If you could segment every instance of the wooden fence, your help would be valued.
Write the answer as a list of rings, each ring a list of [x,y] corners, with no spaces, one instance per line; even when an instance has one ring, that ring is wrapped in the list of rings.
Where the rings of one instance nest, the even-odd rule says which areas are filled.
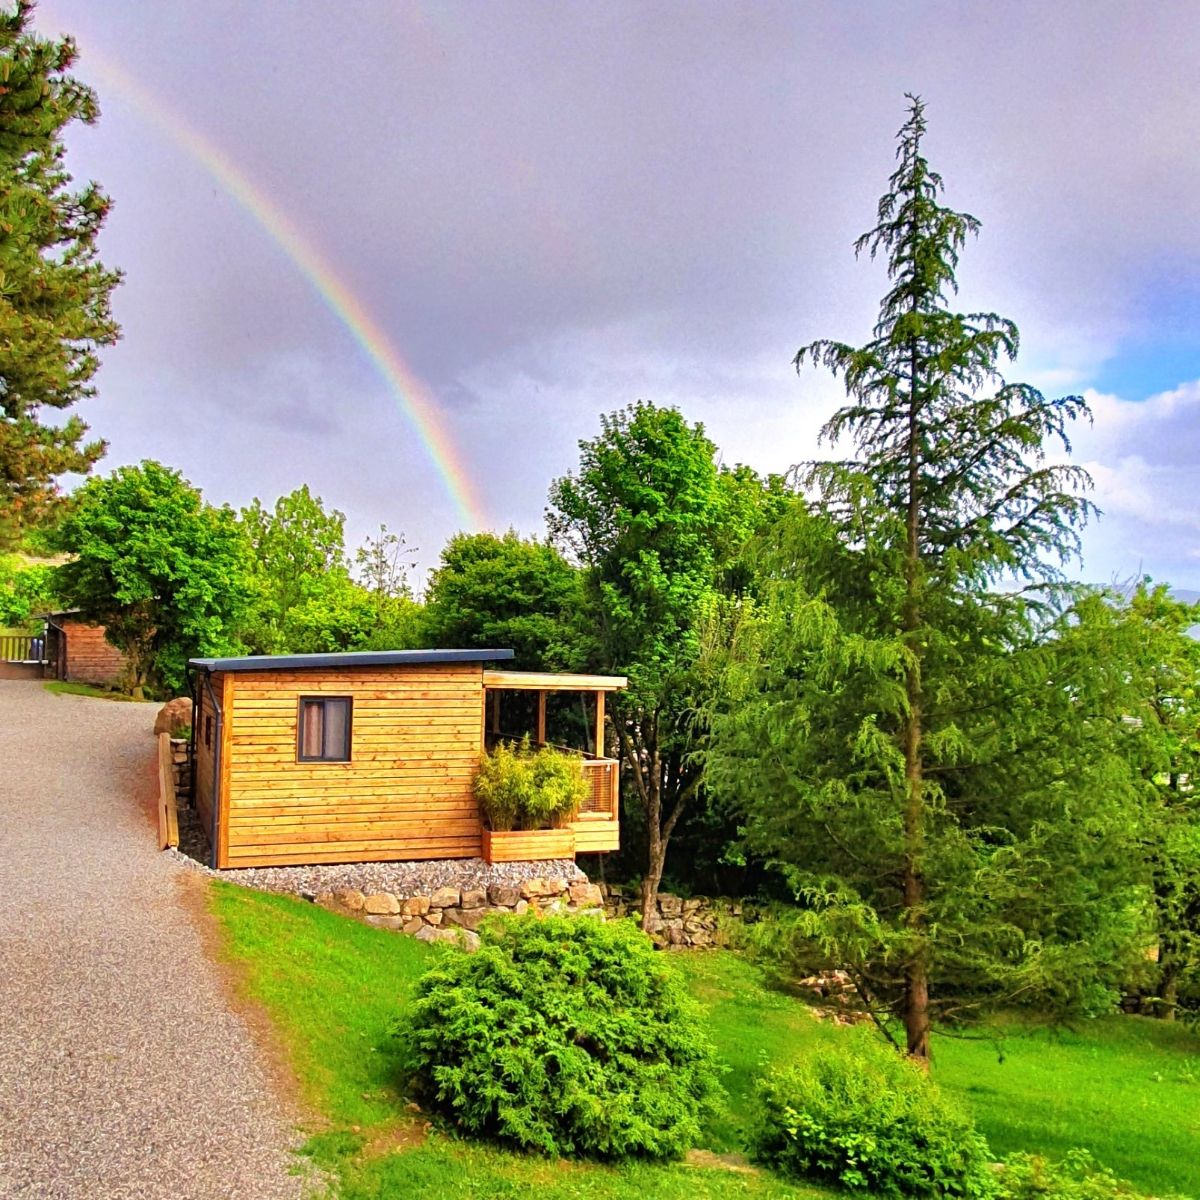
[[[13,662],[35,662],[42,661],[44,657],[44,639],[40,636],[4,634],[0,636],[0,661]]]
[[[178,817],[172,747],[169,733],[164,732],[158,735],[158,775],[159,785],[158,820],[160,849],[179,846]]]

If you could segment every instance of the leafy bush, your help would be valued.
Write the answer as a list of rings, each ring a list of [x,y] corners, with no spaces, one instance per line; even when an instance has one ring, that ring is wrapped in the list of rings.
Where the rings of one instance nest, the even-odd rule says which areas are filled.
[[[1068,1154],[1063,1162],[1051,1162],[1041,1157],[1024,1154],[1014,1155],[1007,1159],[999,1176],[1000,1188],[998,1200],[1116,1200],[1120,1198],[1141,1198],[1143,1194],[1098,1165],[1086,1151],[1077,1150]]]
[[[787,1174],[886,1197],[992,1197],[996,1190],[987,1145],[970,1120],[919,1068],[886,1045],[872,1031],[862,1029],[833,1045],[824,1045],[793,1066],[771,1072],[759,1085],[760,1118],[752,1137],[757,1158]]]
[[[538,917],[532,914],[484,922],[481,948],[473,954],[450,953],[419,982],[415,1001],[394,1026],[411,1091],[423,1105],[469,1134],[552,1155],[578,1155],[604,1159],[677,1157],[697,1141],[706,1100],[717,1087],[713,1053],[700,1018],[673,967],[631,923],[565,916]]]
[[[588,789],[581,762],[577,756],[548,747],[533,750],[527,737],[515,746],[501,742],[491,754],[483,755],[475,785],[475,792],[488,827],[496,833],[516,829],[540,829],[562,825],[570,820],[582,804]]]
[[[580,757],[576,755],[549,747],[542,747],[532,757],[533,788],[523,818],[533,828],[564,826],[575,817],[589,792]]]
[[[519,746],[515,748],[502,742],[490,753],[482,756],[474,787],[484,819],[491,831],[504,832],[514,829],[528,803],[533,784],[532,770],[528,754]]]

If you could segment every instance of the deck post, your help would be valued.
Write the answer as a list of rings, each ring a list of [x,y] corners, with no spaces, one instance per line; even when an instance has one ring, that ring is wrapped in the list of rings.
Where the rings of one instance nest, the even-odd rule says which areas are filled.
[[[547,708],[547,693],[544,689],[537,692],[537,716],[536,741],[538,745],[544,745],[546,741],[547,724],[546,720]]]
[[[604,758],[604,731],[605,709],[605,693],[601,690],[597,690],[596,697],[595,738],[594,751],[597,758]]]

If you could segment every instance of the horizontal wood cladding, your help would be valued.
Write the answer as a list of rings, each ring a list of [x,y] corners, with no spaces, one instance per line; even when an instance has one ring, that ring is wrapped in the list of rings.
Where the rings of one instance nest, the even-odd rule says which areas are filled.
[[[576,850],[576,837],[572,828],[495,832],[484,830],[482,836],[483,857],[490,863],[522,861],[532,861],[573,858]]]
[[[619,822],[615,820],[602,821],[581,821],[573,822],[571,827],[575,835],[575,852],[582,853],[619,850]]]
[[[400,853],[392,846],[380,844],[370,848],[352,851],[345,846],[323,847],[314,843],[294,853],[280,853],[268,847],[229,865],[238,867],[255,866],[330,864],[348,862],[414,861],[460,857],[479,857],[481,853],[481,842],[477,839],[471,844],[459,841],[449,846],[427,842],[414,846],[404,846]]]
[[[480,663],[351,668],[335,671],[269,671],[234,674],[230,738],[228,798],[222,818],[228,867],[469,857],[481,852],[481,832],[473,785],[481,747],[483,689]],[[350,762],[297,762],[298,706],[301,696],[350,696],[353,700]]]

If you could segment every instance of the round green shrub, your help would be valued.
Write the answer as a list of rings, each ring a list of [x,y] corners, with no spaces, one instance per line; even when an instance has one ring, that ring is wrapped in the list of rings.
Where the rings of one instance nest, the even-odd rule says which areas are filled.
[[[951,1197],[982,1198],[995,1196],[996,1183],[986,1142],[963,1111],[933,1083],[923,1070],[888,1046],[872,1030],[858,1029],[817,1050],[794,1065],[771,1072],[758,1084],[758,1120],[753,1133],[753,1150],[759,1160],[791,1176],[836,1185],[875,1196],[932,1198]]]
[[[551,1155],[576,1155],[602,1159],[677,1157],[697,1142],[705,1101],[717,1087],[713,1051],[698,1014],[671,965],[630,922],[603,922],[596,918],[530,915],[485,921],[481,947],[473,954],[450,952],[419,981],[416,999],[394,1026],[409,1090],[422,1105],[468,1134]]]

